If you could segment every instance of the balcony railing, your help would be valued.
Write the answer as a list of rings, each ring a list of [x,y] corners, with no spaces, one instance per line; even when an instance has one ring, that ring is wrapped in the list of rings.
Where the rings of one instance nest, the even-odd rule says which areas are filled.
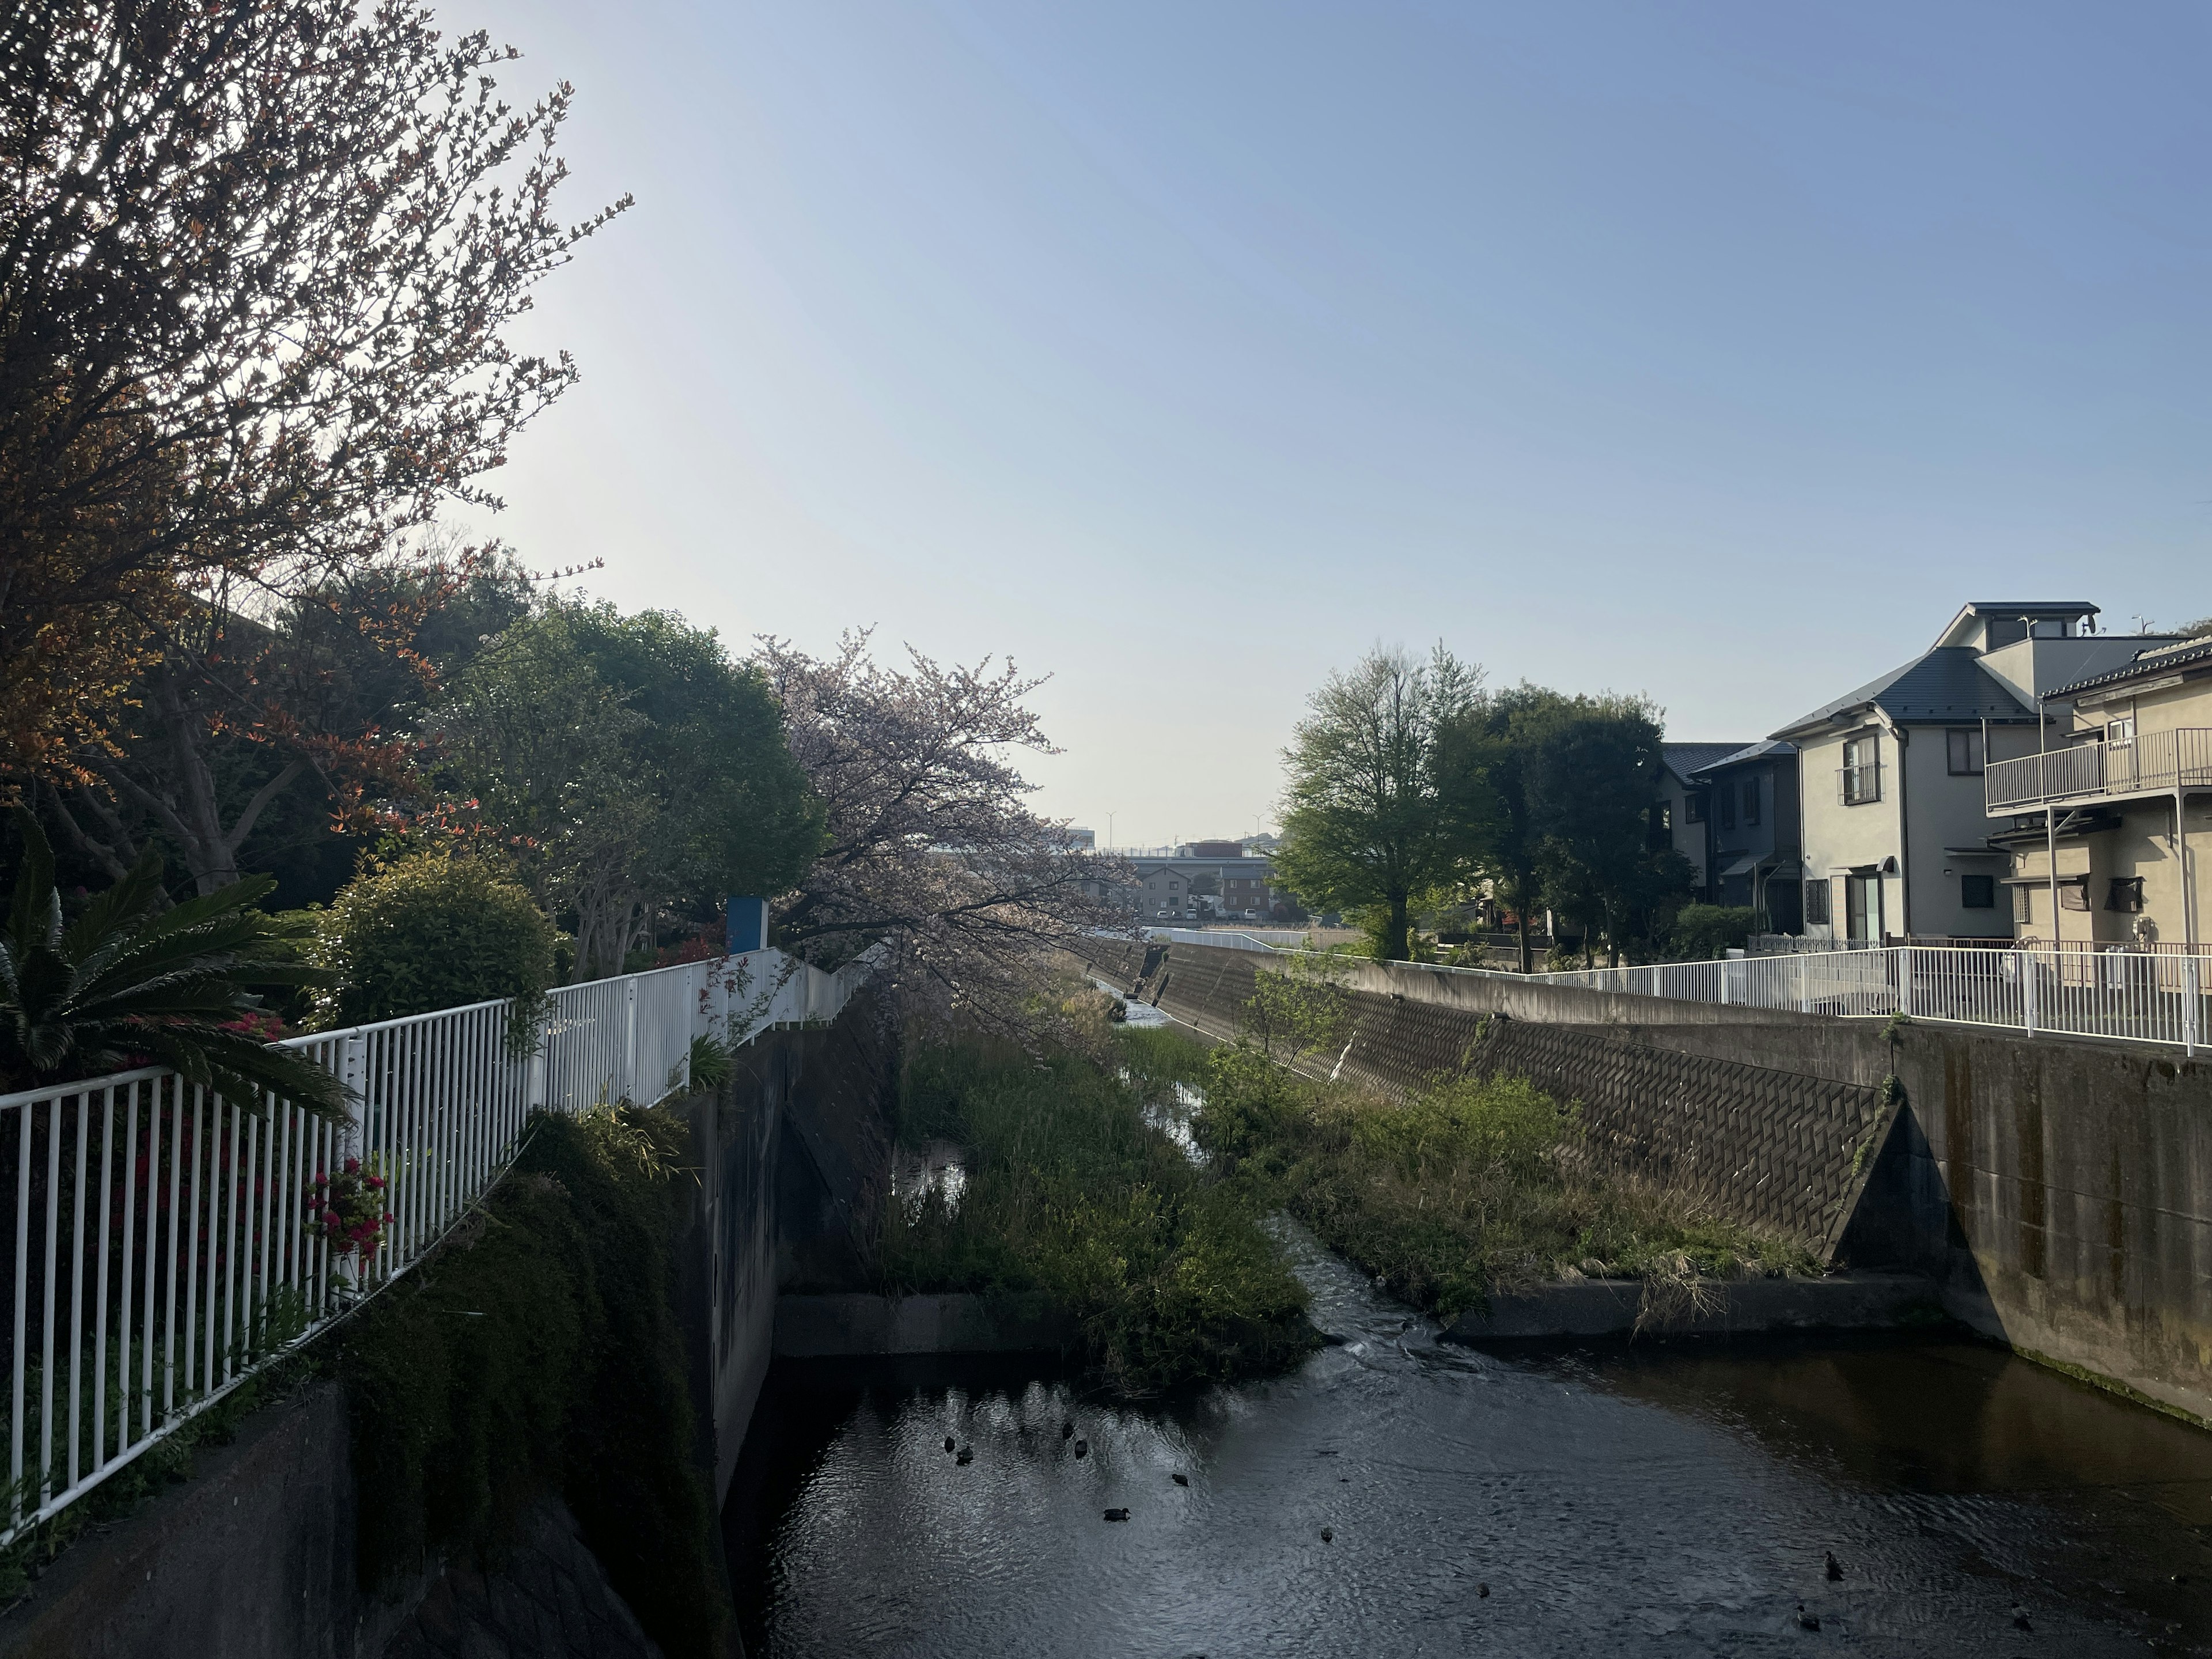
[[[1856,765],[1837,769],[1838,799],[1840,805],[1850,805],[1879,802],[1881,798],[1881,770],[1880,761],[1867,761]]]
[[[1986,808],[1989,817],[2010,816],[2025,809],[2059,804],[2077,804],[2170,791],[2179,787],[2212,787],[2212,728],[2190,727],[2142,734],[2124,743],[2093,743],[1989,764],[1984,773]]]

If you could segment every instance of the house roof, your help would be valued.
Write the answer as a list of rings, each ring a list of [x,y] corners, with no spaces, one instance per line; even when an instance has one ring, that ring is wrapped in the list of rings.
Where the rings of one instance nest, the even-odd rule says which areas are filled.
[[[2071,696],[2097,688],[2121,683],[2131,678],[2212,661],[2212,636],[2199,636],[2176,643],[2160,646],[2142,651],[2127,665],[2054,689],[2048,696],[2054,697]]]
[[[1980,665],[1979,653],[1968,647],[1939,647],[1779,729],[1777,737],[1821,729],[1838,715],[1864,707],[1875,708],[1892,720],[1905,723],[1935,723],[1983,719],[2003,722],[2036,720],[2036,713]]]
[[[1686,783],[1722,759],[1741,750],[1746,745],[1733,742],[1705,743],[1662,743],[1661,748],[1663,763],[1683,782]]]
[[[1767,738],[1745,746],[1706,764],[1702,769],[1708,774],[1725,767],[1760,759],[1793,756],[1796,751],[1796,745],[1786,741]]]
[[[2086,619],[2099,615],[2100,608],[2086,601],[1972,601],[1966,603],[1937,637],[1936,647],[1965,643],[1970,634],[1969,624],[1979,617]]]

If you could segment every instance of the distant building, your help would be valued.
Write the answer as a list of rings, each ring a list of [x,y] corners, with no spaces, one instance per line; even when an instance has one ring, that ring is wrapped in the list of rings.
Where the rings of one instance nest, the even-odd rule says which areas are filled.
[[[1802,932],[1802,869],[1800,862],[1798,753],[1791,744],[1767,738],[1708,763],[1699,775],[1705,787],[1709,902],[1755,910],[1755,932],[1792,934]]]
[[[1097,840],[1095,830],[1088,827],[1074,826],[1067,830],[1071,847],[1076,849],[1088,851],[1096,850]]]

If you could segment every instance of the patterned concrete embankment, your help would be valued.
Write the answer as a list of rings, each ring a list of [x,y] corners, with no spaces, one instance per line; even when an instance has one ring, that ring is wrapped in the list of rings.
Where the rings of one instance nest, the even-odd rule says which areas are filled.
[[[2212,1060],[2138,1045],[1937,1024],[1839,1018],[1590,991],[1509,975],[1448,974],[1413,964],[1341,963],[1357,1018],[1343,1075],[1397,1096],[1427,1075],[1476,1066],[1524,1071],[1553,1094],[1583,1101],[1594,1147],[1617,1169],[1684,1185],[1725,1213],[1791,1231],[1828,1261],[1929,1273],[1952,1316],[2033,1357],[2199,1420],[2212,1420]],[[1096,939],[1085,954],[1100,973],[1208,1036],[1234,1036],[1256,971],[1278,964],[1261,953]]]

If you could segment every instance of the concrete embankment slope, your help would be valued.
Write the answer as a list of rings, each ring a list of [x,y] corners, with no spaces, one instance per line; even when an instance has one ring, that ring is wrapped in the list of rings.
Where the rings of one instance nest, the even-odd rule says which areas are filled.
[[[1830,1261],[1924,1272],[1937,1282],[1951,1314],[2020,1350],[2201,1419],[2212,1419],[2212,1064],[2144,1047],[1805,1015],[1673,1001],[1398,964],[1344,963],[1355,1022],[1341,1074],[1395,1096],[1440,1072],[1522,1073],[1557,1096],[1583,1102],[1591,1158],[1626,1172],[1683,1187],[1731,1216],[1786,1231]],[[1202,1033],[1233,1036],[1264,954],[1099,939],[1085,953],[1097,971]]]

